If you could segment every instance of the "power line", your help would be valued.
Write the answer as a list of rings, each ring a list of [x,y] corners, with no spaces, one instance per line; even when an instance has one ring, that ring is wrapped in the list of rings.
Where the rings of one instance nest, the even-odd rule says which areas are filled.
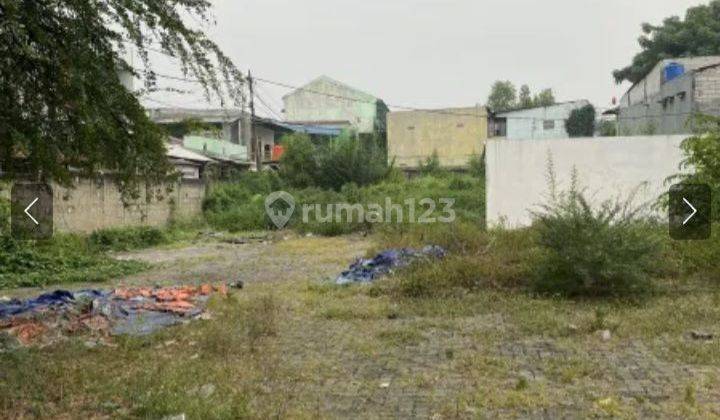
[[[255,97],[260,103],[266,109],[273,115],[279,119],[283,118],[274,110],[259,96],[258,92],[255,92]]]

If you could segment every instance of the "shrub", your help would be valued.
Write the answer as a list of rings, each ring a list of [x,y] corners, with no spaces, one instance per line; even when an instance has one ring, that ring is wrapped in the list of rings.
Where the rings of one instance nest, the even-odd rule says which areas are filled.
[[[340,190],[344,185],[351,182],[361,186],[372,184],[381,181],[388,173],[388,169],[385,152],[378,144],[377,140],[370,138],[361,138],[350,132],[344,132],[343,134],[326,145],[319,148],[319,163],[317,177],[314,185],[327,189]]]
[[[285,148],[285,150],[280,160],[280,176],[291,186],[297,188],[304,188],[314,186],[318,177],[318,164],[316,146],[314,146],[309,136],[302,134],[294,134],[283,137],[281,141]]]
[[[378,182],[387,176],[388,168],[385,150],[375,138],[361,137],[352,132],[347,131],[336,138],[324,144],[316,145],[305,135],[293,135],[282,139],[286,146],[286,150],[281,159],[280,175],[291,187],[298,188],[319,187],[339,191],[343,185],[351,182],[361,186],[367,185]]]
[[[591,105],[587,105],[581,108],[572,110],[566,122],[566,131],[570,137],[591,137],[594,135],[595,125],[595,119],[596,113],[595,108]]]
[[[4,183],[0,180],[0,235],[10,235],[10,207],[9,192],[10,188],[9,185]]]
[[[688,183],[708,184],[712,191],[711,217],[713,221],[720,221],[720,117],[704,115],[695,116],[693,123],[696,134],[686,139],[680,144],[684,157],[681,163],[681,168],[684,172],[670,178],[670,180],[677,180]]]
[[[536,275],[534,285],[537,292],[570,296],[622,295],[645,292],[649,289],[651,276],[660,257],[660,245],[650,229],[638,216],[638,210],[632,210],[629,203],[605,201],[594,210],[574,183],[570,191],[557,197],[535,214],[535,227],[538,233],[537,242],[541,251],[534,266]]]
[[[427,158],[423,161],[419,162],[419,170],[421,174],[426,175],[439,175],[442,171],[440,160],[436,150]]]
[[[603,137],[613,137],[617,136],[617,122],[604,120],[599,122],[598,129],[599,135]]]
[[[413,226],[401,233],[394,231],[383,231],[381,246],[386,248],[410,246],[418,248],[428,244],[435,244],[441,246],[448,251],[448,256],[442,260],[432,260],[401,271],[397,277],[384,286],[386,290],[401,297],[420,298],[454,296],[460,292],[487,289],[514,289],[527,286],[527,280],[531,267],[529,263],[536,252],[533,230],[527,229],[509,231],[501,229],[486,231],[478,225],[460,221],[453,224],[442,224],[425,227]]]
[[[478,178],[484,178],[485,174],[485,162],[484,157],[480,155],[475,154],[470,157],[468,164],[470,176],[471,175]]]
[[[89,236],[88,242],[91,247],[100,250],[125,251],[135,249],[140,249],[159,245],[169,242],[162,230],[154,227],[141,226],[139,227],[103,229],[94,232]]]
[[[145,264],[132,261],[116,261],[88,247],[85,238],[67,235],[57,235],[48,241],[35,243],[24,241],[18,241],[6,236],[0,236],[0,288],[13,287],[29,287],[42,286],[50,284],[103,281],[109,278],[139,272],[146,268]]]

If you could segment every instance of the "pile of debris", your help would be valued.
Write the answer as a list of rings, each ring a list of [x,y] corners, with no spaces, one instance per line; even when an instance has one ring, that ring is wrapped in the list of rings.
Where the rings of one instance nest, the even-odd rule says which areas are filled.
[[[419,250],[407,248],[386,250],[381,252],[371,259],[358,259],[350,266],[348,270],[344,271],[336,278],[335,283],[339,285],[354,283],[366,283],[374,281],[377,278],[391,273],[394,269],[407,266],[414,262],[431,258],[442,258],[446,256],[446,251],[442,247],[435,245],[429,245]]]
[[[207,299],[213,294],[227,295],[227,289],[225,285],[217,286],[204,284],[197,286],[182,286],[159,288],[121,288],[110,291],[91,289],[76,291],[59,290],[26,300],[6,299],[0,301],[0,348],[4,341],[13,339],[23,345],[42,345],[52,343],[65,336],[86,332],[103,340],[112,335],[146,335],[165,327],[182,323],[203,316]]]

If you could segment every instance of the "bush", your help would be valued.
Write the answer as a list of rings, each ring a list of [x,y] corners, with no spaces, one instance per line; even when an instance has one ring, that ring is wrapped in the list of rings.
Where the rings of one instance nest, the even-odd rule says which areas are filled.
[[[581,108],[572,110],[566,122],[566,131],[570,137],[591,137],[594,135],[595,127],[595,119],[596,113],[595,108],[591,105],[587,105]]]
[[[604,120],[599,122],[598,128],[598,132],[601,137],[613,137],[617,136],[617,121],[610,121]]]
[[[57,235],[50,240],[39,243],[35,243],[24,241],[18,241],[6,236],[0,236],[0,288],[15,287],[31,287],[65,283],[103,281],[109,278],[139,272],[146,268],[146,264],[130,261],[116,261],[90,248],[84,238],[66,235]]]
[[[444,224],[427,227],[411,227],[400,235],[396,232],[386,232],[382,240],[382,248],[401,247],[407,246],[420,247],[429,244],[435,244],[441,246],[449,252],[445,259],[430,261],[400,272],[396,279],[392,279],[385,286],[389,292],[401,297],[426,298],[454,296],[467,291],[490,289],[516,289],[526,287],[531,267],[529,263],[537,251],[532,230],[527,229],[508,231],[502,229],[486,231],[478,225],[460,221],[454,224]]]
[[[280,176],[291,186],[297,188],[304,188],[314,186],[318,177],[318,165],[316,148],[313,144],[309,136],[302,134],[294,134],[283,137],[281,141],[284,146],[285,150],[280,160]]]
[[[485,174],[485,162],[484,157],[476,154],[475,154],[470,157],[468,164],[470,176],[471,175],[478,178],[484,178]]]
[[[424,161],[419,162],[419,170],[421,174],[426,175],[438,175],[443,172],[441,166],[440,160],[436,150]]]
[[[699,115],[694,118],[693,124],[696,134],[684,140],[680,145],[684,156],[680,168],[683,172],[672,177],[668,180],[690,183],[706,184],[712,189],[711,217],[713,221],[720,221],[720,117],[704,115]]]
[[[629,202],[624,204],[607,201],[601,204],[597,210],[593,209],[582,194],[573,186],[569,192],[561,195],[543,207],[543,211],[535,213],[535,227],[538,233],[537,242],[541,251],[534,266],[536,275],[534,285],[537,292],[570,296],[590,296],[623,295],[647,292],[651,286],[650,279],[660,258],[660,244],[648,225],[637,216],[638,210],[631,210]]]
[[[154,227],[141,226],[139,227],[103,229],[93,232],[88,239],[89,245],[93,248],[104,251],[110,250],[117,251],[123,251],[146,248],[163,244],[169,242],[162,230]]]
[[[339,191],[343,185],[351,182],[361,186],[367,185],[378,182],[387,176],[388,172],[387,158],[384,150],[376,139],[365,137],[361,138],[352,132],[344,132],[342,135],[324,144],[314,145],[307,135],[296,135],[288,136],[283,139],[286,149],[281,160],[280,176],[290,187],[299,188],[318,187]]]
[[[378,140],[371,138],[361,138],[350,132],[344,132],[342,135],[319,149],[319,156],[318,177],[315,184],[322,188],[339,191],[344,185],[352,182],[360,186],[368,185],[381,181],[388,173],[387,157],[385,152],[378,144]]]
[[[302,222],[303,204],[320,205],[320,219],[327,217],[327,204],[362,204],[365,211],[370,203],[384,205],[387,197],[392,203],[402,205],[407,211],[407,200],[414,199],[416,219],[427,209],[419,201],[424,198],[434,199],[437,204],[433,218],[444,214],[440,198],[454,199],[453,209],[458,220],[465,220],[480,225],[484,222],[484,180],[457,174],[440,178],[428,176],[406,180],[402,176],[376,184],[365,186],[360,186],[352,182],[346,183],[339,191],[315,187],[300,189],[283,188],[295,199],[295,211],[287,226],[300,232],[310,232],[323,235],[336,235],[362,231],[368,231],[379,226],[369,224],[362,220],[354,220],[348,223],[344,220],[318,221],[318,213],[315,209],[309,213],[308,223]],[[217,229],[232,231],[257,230],[271,229],[276,228],[265,214],[264,201],[267,194],[278,189],[283,189],[281,185],[273,185],[277,177],[272,174],[253,174],[248,182],[215,184],[208,192],[203,205],[205,218],[210,226]],[[385,225],[383,229],[397,229],[407,226],[407,214],[401,225]],[[268,178],[269,182],[264,182],[253,178]]]

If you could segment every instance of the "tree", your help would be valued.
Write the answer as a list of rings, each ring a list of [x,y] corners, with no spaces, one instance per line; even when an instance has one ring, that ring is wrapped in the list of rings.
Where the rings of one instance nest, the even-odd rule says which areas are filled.
[[[512,82],[508,81],[496,81],[493,85],[487,102],[489,108],[496,112],[506,111],[515,108],[517,103],[516,95],[517,95],[516,89]]]
[[[543,90],[533,98],[533,103],[535,107],[544,107],[553,105],[556,103],[552,89],[547,88]]]
[[[693,123],[693,128],[695,135],[684,140],[680,146],[684,156],[680,168],[683,172],[670,178],[671,181],[678,180],[685,183],[706,184],[712,189],[712,201],[711,208],[713,221],[720,221],[720,117],[705,115],[695,115]]]
[[[584,107],[572,110],[566,123],[566,131],[570,137],[591,137],[594,135],[596,111],[592,105],[586,105]]]
[[[518,104],[519,108],[533,108],[534,104],[530,89],[528,85],[525,84],[521,86],[518,100]]]
[[[138,0],[52,1],[0,0],[0,164],[12,179],[22,172],[42,180],[54,180],[66,185],[71,184],[76,170],[82,175],[91,176],[101,171],[109,171],[115,174],[124,193],[132,195],[141,181],[153,183],[165,180],[170,168],[165,155],[165,133],[149,120],[135,93],[128,90],[121,82],[119,72],[129,73],[144,81],[144,92],[156,91],[158,75],[152,71],[148,49],[152,48],[176,58],[185,77],[194,79],[208,96],[215,95],[239,103],[243,77],[227,56],[201,31],[186,25],[184,16],[201,25],[210,23],[208,0]],[[134,68],[124,59],[131,45],[140,57],[139,68]]]
[[[616,82],[620,83],[626,80],[634,84],[644,78],[660,60],[670,58],[715,55],[720,54],[720,0],[713,0],[709,4],[688,8],[684,20],[676,16],[666,18],[661,25],[657,26],[643,22],[641,35],[638,42],[642,50],[633,59],[631,64],[621,69],[612,72]]]
[[[291,186],[297,188],[304,188],[315,186],[319,173],[317,150],[315,146],[307,134],[296,134],[285,135],[281,140],[285,150],[280,159],[280,176]]]

